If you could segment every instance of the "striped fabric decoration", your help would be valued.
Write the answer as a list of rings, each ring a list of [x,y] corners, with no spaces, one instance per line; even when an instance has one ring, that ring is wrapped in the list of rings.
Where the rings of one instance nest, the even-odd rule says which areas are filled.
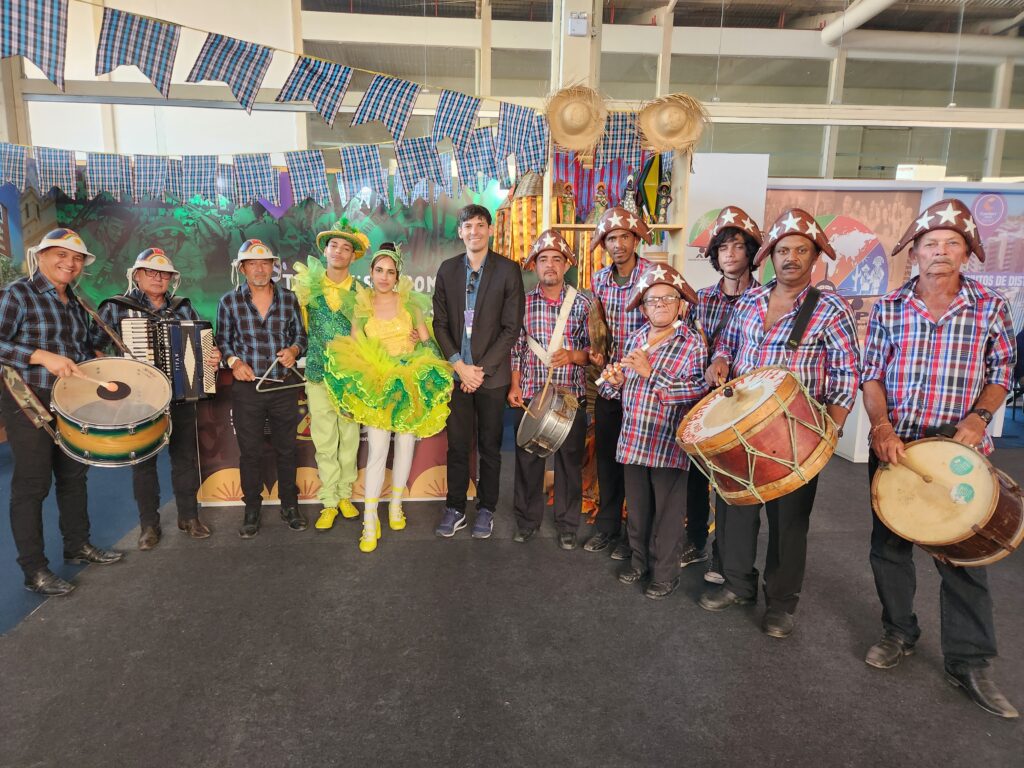
[[[167,178],[165,186],[165,197],[169,196],[178,201],[184,201],[183,186],[183,161],[179,159],[169,159],[167,163]]]
[[[128,199],[131,192],[131,166],[129,157],[117,154],[89,152],[87,156],[86,169],[87,193],[90,199],[94,198],[104,191],[116,200],[121,201]]]
[[[442,184],[442,171],[440,165],[440,159],[432,136],[406,140],[395,145],[395,150],[398,169],[398,174],[402,179],[404,188],[409,189],[414,188],[419,180],[426,179],[438,184]]]
[[[187,155],[182,157],[182,173],[181,198],[182,202],[187,202],[197,195],[208,201],[216,203],[216,183],[218,168],[218,155]]]
[[[582,167],[573,152],[556,152],[554,156],[553,169],[553,179],[556,183],[561,182],[568,182],[572,184],[576,198],[576,204],[577,218],[581,221],[586,219],[593,206],[595,189],[595,169]]]
[[[420,85],[407,81],[382,75],[375,75],[361,101],[351,122],[351,126],[357,126],[375,120],[381,121],[397,143],[402,141],[413,107],[421,89]]]
[[[64,74],[66,52],[68,0],[3,0],[0,4],[0,59],[20,55],[32,62],[63,92],[65,87]]]
[[[409,207],[417,200],[421,199],[428,202],[431,200],[431,182],[426,179],[420,179],[410,192],[404,187],[401,174],[396,174],[394,181],[394,201],[401,202],[404,206]],[[437,185],[433,185],[436,193]]]
[[[471,133],[476,123],[481,100],[455,91],[443,90],[439,100],[432,131],[434,142],[438,143],[446,137],[450,138],[454,147],[458,149],[466,147],[469,142]]]
[[[0,187],[8,183],[12,184],[20,191],[25,191],[27,180],[27,148],[20,145],[5,143],[0,143]]]
[[[49,193],[53,187],[59,188],[69,197],[76,197],[76,163],[74,151],[42,147],[33,147],[33,155],[37,165],[39,184],[39,192],[44,195]]]
[[[219,206],[221,205],[220,199],[222,198],[238,206],[243,205],[235,202],[236,196],[235,178],[236,176],[236,167],[229,163],[219,163],[217,167],[217,172],[215,185],[216,195],[213,199],[214,203]]]
[[[280,197],[278,172],[274,168],[269,154],[234,155],[234,200],[237,205],[249,205],[258,198],[263,198],[278,206]]]
[[[327,181],[325,164],[322,152],[318,150],[304,150],[300,151],[285,152],[285,156],[293,191],[294,202],[298,204],[308,197],[322,207],[327,207],[331,205],[331,196]]]
[[[531,108],[502,102],[500,107],[497,138],[495,144],[495,160],[499,179],[505,175],[504,166],[510,154],[515,156],[518,176],[530,170],[542,173],[546,166],[549,137],[546,118]]]
[[[452,172],[453,154],[449,152],[440,154],[441,183],[437,192],[437,200],[442,192],[451,198],[456,198],[460,194],[461,190],[455,188],[456,182]]]
[[[241,106],[250,114],[262,82],[271,62],[272,52],[270,48],[224,36],[210,33],[186,81],[192,83],[207,80],[225,82]]]
[[[168,180],[168,158],[163,156],[143,155],[135,155],[133,159],[131,185],[132,202],[138,203],[144,200],[157,200],[161,198],[167,186]]]
[[[482,192],[491,179],[496,178],[495,170],[493,131],[490,127],[475,128],[471,133],[467,146],[464,150],[456,149],[457,166],[460,182],[476,192]]]
[[[614,112],[608,114],[604,133],[596,152],[595,167],[602,168],[614,160],[620,159],[624,161],[627,169],[637,171],[641,169],[642,155],[642,148],[637,132],[636,113]]]
[[[166,99],[169,95],[172,72],[180,36],[180,26],[139,16],[126,12],[105,7],[97,54],[95,71],[97,75],[109,73],[121,65],[136,65]]]
[[[386,175],[382,167],[379,149],[378,145],[350,145],[341,148],[341,153],[344,185],[349,197],[358,197],[362,188],[368,187],[384,201],[388,200],[388,192]]]
[[[327,124],[332,127],[350,83],[352,71],[349,67],[325,60],[299,56],[284,86],[275,99],[278,102],[310,101]]]

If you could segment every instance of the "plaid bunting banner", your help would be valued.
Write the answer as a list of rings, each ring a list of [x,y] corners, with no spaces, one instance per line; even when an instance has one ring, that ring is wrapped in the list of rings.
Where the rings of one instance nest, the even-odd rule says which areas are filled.
[[[66,51],[68,0],[4,0],[0,5],[0,59],[16,55],[20,55],[34,63],[60,90],[64,92],[64,70]]]
[[[662,178],[670,178],[672,173],[674,157],[674,153],[670,151],[661,153],[661,160]]]
[[[213,202],[219,206],[221,197],[229,201],[235,202],[236,196],[235,178],[237,174],[236,167],[231,164],[220,163],[217,167],[217,172],[215,188],[216,188],[216,195]],[[249,202],[244,203],[234,203],[237,205],[243,205]]]
[[[20,191],[25,191],[27,180],[27,148],[20,145],[5,143],[0,143],[0,187],[8,183],[12,184]]]
[[[597,148],[595,162],[595,167],[602,168],[612,161],[621,158],[625,163],[627,169],[640,170],[642,157],[642,147],[637,134],[636,113],[615,112],[608,114],[604,134]]]
[[[238,102],[250,113],[260,86],[271,62],[272,52],[270,48],[224,36],[210,33],[186,81],[194,83],[204,80],[222,81],[227,84]]]
[[[402,177],[404,188],[413,188],[419,179],[427,179],[438,184],[442,183],[442,172],[440,166],[440,160],[432,136],[410,139],[395,144],[395,149],[398,171],[398,175]]]
[[[505,175],[505,163],[510,153],[516,157],[517,174],[521,175],[527,171],[532,170],[542,173],[546,166],[549,137],[547,121],[545,117],[530,108],[512,104],[502,103],[500,107],[497,138],[495,144],[495,159],[500,180]]]
[[[362,187],[368,187],[383,200],[388,200],[387,183],[381,162],[379,149],[378,145],[350,145],[341,148],[344,184],[350,198],[358,196]]]
[[[285,152],[285,156],[293,191],[294,200],[296,204],[309,197],[322,207],[327,207],[332,203],[326,175],[325,163],[322,152],[318,150],[304,150],[300,151]]]
[[[482,127],[472,130],[467,146],[464,150],[457,148],[456,153],[457,165],[460,182],[480,193],[490,180],[496,178],[495,170],[493,133],[491,127]],[[479,177],[479,173],[483,175],[482,182]]]
[[[403,80],[382,75],[375,75],[363,97],[351,122],[351,126],[357,126],[375,120],[381,121],[397,143],[403,140],[405,130],[414,105],[421,89],[420,85]]]
[[[261,197],[271,202],[275,205],[279,205],[279,180],[278,173],[273,167],[269,154],[248,154],[234,156],[234,200],[237,205],[246,205]]]
[[[97,75],[109,73],[120,65],[135,65],[153,84],[166,99],[169,95],[172,72],[180,35],[180,26],[147,18],[105,7],[97,54],[95,71]]]
[[[429,202],[431,194],[431,182],[426,179],[420,179],[415,185],[410,192],[404,187],[401,174],[396,174],[394,182],[394,197],[395,201],[399,201],[407,207],[411,206],[416,200],[421,199]],[[434,185],[435,196],[439,185]]]
[[[76,197],[76,166],[75,155],[73,151],[43,147],[33,147],[33,153],[37,166],[39,181],[39,192],[44,195],[49,193],[53,187],[58,187],[69,197]]]
[[[182,158],[182,168],[181,201],[187,201],[197,195],[208,201],[216,203],[216,183],[218,168],[218,157],[214,155],[187,155]]]
[[[87,191],[88,198],[92,199],[102,192],[106,192],[118,201],[127,199],[131,190],[131,166],[129,157],[117,154],[89,152],[87,156],[86,169]]]
[[[444,89],[439,100],[432,131],[433,138],[436,144],[446,137],[450,138],[455,148],[465,148],[470,140],[470,134],[476,123],[480,105],[480,99],[457,92]]]
[[[170,196],[179,201],[184,201],[183,176],[183,161],[179,159],[168,159],[167,164],[167,178],[165,188],[165,193]]]
[[[168,182],[168,158],[163,156],[143,155],[135,155],[133,159],[131,183],[132,200],[137,204],[143,200],[156,200],[162,197]]]
[[[454,188],[455,180],[452,173],[453,153],[444,153],[440,155],[440,161],[441,181],[436,192],[435,200],[439,198],[442,192],[451,198],[456,197],[460,191]]]
[[[350,83],[352,71],[349,67],[325,60],[299,56],[284,86],[275,99],[276,102],[310,101],[327,124],[332,127]]]

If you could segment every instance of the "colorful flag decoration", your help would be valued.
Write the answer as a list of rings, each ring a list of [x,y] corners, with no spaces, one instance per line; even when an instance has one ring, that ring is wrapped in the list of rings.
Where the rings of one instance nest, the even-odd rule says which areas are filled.
[[[107,74],[120,65],[135,65],[153,84],[166,99],[169,95],[172,72],[180,36],[180,26],[105,7],[96,61],[96,75]]]
[[[278,102],[310,101],[327,124],[332,127],[350,83],[352,71],[349,67],[325,60],[299,56],[283,88],[274,100]]]
[[[331,198],[326,176],[326,169],[322,152],[318,150],[304,150],[300,151],[285,152],[285,156],[293,191],[294,200],[296,204],[309,197],[322,207],[328,207],[331,203]]]
[[[160,199],[167,187],[168,179],[168,158],[163,156],[143,155],[134,155],[132,169],[131,186],[132,198],[135,203],[145,200],[153,200]]]
[[[222,81],[227,84],[238,102],[250,114],[260,86],[271,62],[272,52],[270,48],[224,36],[210,32],[186,81],[194,83],[206,80]]]
[[[179,159],[168,159],[167,164],[167,177],[165,189],[166,194],[178,201],[184,201],[183,178],[183,161]]]
[[[215,204],[220,205],[220,198],[234,202],[236,198],[236,189],[235,185],[236,169],[234,165],[227,163],[219,163],[217,167],[217,173],[215,186],[216,194],[212,200]]]
[[[269,154],[234,155],[234,200],[237,205],[247,205],[261,197],[279,206],[279,176],[272,164]]]
[[[129,157],[117,154],[89,152],[87,156],[86,169],[87,193],[90,200],[104,191],[119,201],[127,199],[131,191],[131,166]]]
[[[60,90],[64,92],[64,72],[66,51],[68,0],[4,0],[0,5],[0,59],[20,55],[34,63]]]
[[[480,106],[480,99],[454,91],[444,90],[439,100],[435,116],[432,133],[435,144],[439,142],[446,137],[450,138],[453,146],[457,149],[467,147],[471,132],[475,126]]]
[[[27,148],[20,145],[5,143],[0,143],[0,186],[11,183],[20,191],[26,190],[27,176],[26,170],[27,164]]]
[[[394,199],[400,202],[407,207],[411,206],[416,200],[421,199],[429,201],[431,197],[431,182],[426,179],[420,179],[411,190],[406,189],[403,183],[401,173],[395,175],[394,184]],[[434,185],[434,189],[437,190],[437,185]]]
[[[639,171],[641,167],[642,157],[642,147],[637,132],[636,113],[614,112],[608,114],[604,134],[597,148],[595,162],[595,167],[602,168],[614,160],[619,159],[623,160],[627,169]]]
[[[351,125],[356,126],[375,120],[381,121],[397,143],[403,140],[406,127],[414,105],[421,89],[420,85],[407,81],[382,75],[375,75],[356,110]]]
[[[442,170],[440,166],[440,161],[433,138],[429,136],[419,138],[409,139],[395,144],[395,150],[398,168],[398,175],[403,179],[403,187],[407,189],[413,189],[419,180],[426,179],[438,184],[443,184]]]
[[[452,198],[457,197],[461,190],[455,188],[455,180],[452,173],[453,153],[449,153],[440,154],[441,183],[438,187],[435,199],[439,199],[441,192]]]
[[[379,149],[378,145],[350,145],[341,148],[341,153],[344,185],[349,197],[357,197],[365,186],[378,195],[380,200],[388,200],[387,182],[381,162]]]
[[[49,193],[53,187],[59,188],[69,197],[76,197],[76,163],[74,151],[42,147],[33,147],[33,153],[37,166],[39,182],[39,192],[44,195]]]
[[[547,121],[545,117],[530,108],[512,104],[502,103],[500,107],[497,138],[495,144],[495,152],[496,170],[499,180],[508,175],[505,170],[507,158],[511,154],[515,156],[518,176],[530,170],[542,173],[546,167],[549,138]]]
[[[553,169],[553,178],[556,183],[561,181],[572,183],[576,199],[577,218],[582,221],[586,219],[593,206],[595,189],[595,173],[593,168],[583,168],[573,152],[556,152],[554,156]],[[560,191],[556,187],[556,194]]]
[[[472,130],[466,149],[456,149],[457,166],[460,182],[477,192],[481,192],[490,180],[496,178],[495,169],[493,133],[491,127],[483,127]]]
[[[181,200],[185,202],[197,195],[211,202],[216,203],[216,183],[218,168],[218,157],[214,155],[187,155],[182,157],[182,171]]]

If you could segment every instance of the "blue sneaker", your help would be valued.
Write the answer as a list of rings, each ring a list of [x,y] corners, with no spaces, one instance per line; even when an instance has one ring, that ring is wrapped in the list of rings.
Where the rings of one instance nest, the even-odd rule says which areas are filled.
[[[493,531],[493,512],[485,508],[478,509],[478,512],[472,530],[472,538],[485,539],[490,537]]]
[[[434,531],[437,536],[448,538],[453,537],[456,532],[467,525],[466,515],[451,507],[446,507],[442,521]]]

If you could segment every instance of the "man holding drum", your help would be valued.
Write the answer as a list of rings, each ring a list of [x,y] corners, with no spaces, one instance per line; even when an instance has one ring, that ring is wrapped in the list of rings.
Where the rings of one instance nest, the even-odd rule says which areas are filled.
[[[1012,381],[1014,343],[1010,308],[1001,296],[960,272],[972,253],[984,262],[985,252],[969,209],[959,200],[947,199],[931,205],[908,229],[894,249],[893,257],[911,243],[911,256],[916,259],[920,274],[875,304],[868,324],[862,376],[865,407],[871,421],[869,475],[873,478],[881,462],[897,465],[905,458],[905,441],[917,440],[944,426],[952,428],[954,440],[989,454],[994,446],[986,430],[993,413],[1004,401]],[[988,677],[988,663],[996,654],[993,608],[985,567],[960,567],[935,559],[940,576],[941,638],[947,681],[962,688],[980,708],[1003,718],[1016,718],[1019,714]],[[879,669],[893,668],[913,652],[921,631],[912,607],[916,582],[912,543],[888,529],[874,512],[870,560],[882,609],[883,638],[869,649],[864,662]]]
[[[27,251],[28,274],[0,290],[0,362],[18,373],[44,408],[49,408],[53,386],[59,378],[82,374],[76,364],[93,357],[90,318],[71,287],[86,267],[95,261],[79,235],[71,229],[58,229],[47,233],[39,244]],[[66,562],[106,565],[122,560],[123,553],[103,550],[90,544],[87,496],[87,466],[66,455],[54,442],[47,430],[35,427],[6,388],[0,396],[0,402],[13,458],[10,504],[11,529],[28,590],[45,595],[67,595],[75,586],[50,571],[44,551],[42,505],[54,480]]]
[[[798,208],[786,211],[773,225],[753,262],[757,268],[770,254],[776,277],[764,286],[748,290],[736,304],[730,320],[717,343],[706,376],[711,386],[722,386],[730,376],[741,376],[762,366],[780,366],[790,369],[817,402],[824,403],[829,416],[841,430],[855,399],[858,382],[858,351],[855,319],[849,306],[839,295],[811,290],[811,274],[821,252],[835,259],[835,253],[811,214]],[[760,625],[767,635],[779,638],[789,637],[795,626],[794,615],[802,585],[806,559],[807,532],[817,484],[816,476],[809,483],[765,504],[769,528],[768,552],[765,565],[764,586],[767,608]],[[725,584],[705,593],[698,602],[705,610],[716,611],[757,601],[758,572],[754,567],[760,523],[760,505],[732,506],[719,499],[716,506],[716,528]]]
[[[586,367],[591,361],[588,323],[591,301],[565,284],[564,277],[569,268],[577,263],[574,252],[558,231],[551,229],[541,232],[522,268],[534,268],[539,278],[538,286],[526,295],[523,328],[511,354],[511,383],[507,401],[514,409],[517,432],[524,415],[523,409],[548,386],[564,388],[582,404],[586,398]],[[571,551],[577,547],[576,535],[582,508],[582,466],[585,450],[586,428],[586,407],[578,407],[569,433],[554,455],[554,514],[559,547]],[[514,505],[516,520],[515,542],[525,543],[534,535],[541,525],[546,499],[544,487],[545,458],[534,454],[517,445],[516,452]]]

